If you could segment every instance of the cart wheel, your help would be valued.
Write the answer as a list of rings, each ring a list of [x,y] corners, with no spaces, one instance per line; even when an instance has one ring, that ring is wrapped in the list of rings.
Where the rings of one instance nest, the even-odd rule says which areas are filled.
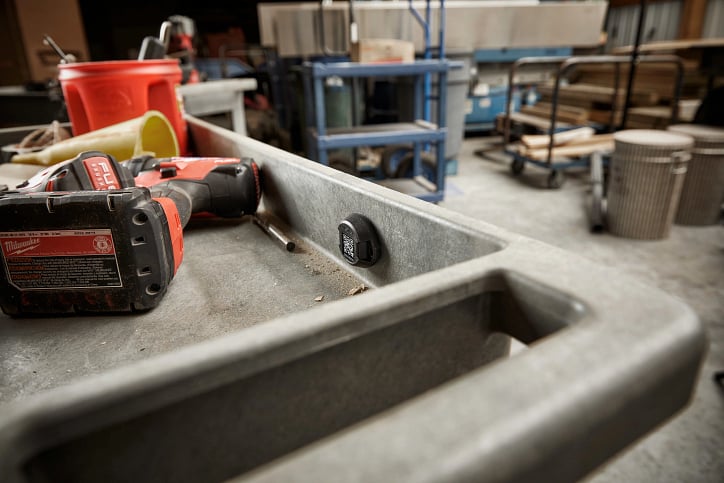
[[[393,178],[395,175],[401,162],[406,155],[412,151],[412,146],[408,145],[392,145],[384,148],[380,156],[380,162],[384,175],[388,178]]]
[[[517,158],[515,158],[512,162],[511,166],[511,170],[514,175],[518,175],[522,173],[525,167],[525,161],[521,159]]]
[[[421,168],[421,173],[425,178],[434,183],[437,177],[436,175],[437,171],[436,169],[437,163],[435,158],[432,154],[424,152],[420,152]],[[408,178],[412,177],[414,153],[409,151],[400,161],[394,176],[396,178]]]
[[[558,189],[563,185],[565,180],[565,176],[563,172],[559,170],[555,169],[550,172],[547,182],[547,186],[552,189]]]

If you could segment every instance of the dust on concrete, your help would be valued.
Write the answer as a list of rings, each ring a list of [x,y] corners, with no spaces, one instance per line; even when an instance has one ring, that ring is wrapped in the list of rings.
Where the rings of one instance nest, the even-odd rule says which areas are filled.
[[[317,295],[324,295],[324,301],[336,300],[350,295],[353,290],[363,285],[362,280],[357,277],[334,260],[323,254],[301,239],[295,239],[296,246],[295,251],[295,255],[299,255],[305,271],[313,277],[324,277],[324,286],[327,286],[331,293],[319,294]]]

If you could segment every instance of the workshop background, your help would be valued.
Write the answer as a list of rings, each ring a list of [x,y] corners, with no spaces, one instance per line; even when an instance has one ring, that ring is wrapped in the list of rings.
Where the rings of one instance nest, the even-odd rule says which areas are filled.
[[[428,41],[404,2],[343,2],[8,0],[2,0],[0,16],[0,183],[12,188],[42,166],[9,172],[18,137],[55,121],[73,132],[59,78],[59,53],[42,41],[46,34],[78,63],[139,59],[143,41],[174,15],[191,43],[176,55],[187,68],[177,92],[188,116],[188,147],[208,156],[253,157],[261,166],[264,195],[255,222],[226,221],[209,229],[196,219],[184,233],[185,259],[159,306],[146,314],[129,316],[124,326],[105,316],[16,319],[3,314],[0,325],[0,449],[15,448],[0,471],[20,481],[97,481],[106,478],[183,481],[457,481],[724,482],[724,0],[447,1],[445,13],[464,27],[441,28],[435,1]],[[476,380],[489,399],[465,385],[467,374],[507,351],[501,332],[512,335],[512,360],[520,360],[520,385],[505,385],[509,372]],[[370,238],[373,255],[354,266],[342,247],[345,233]],[[36,410],[54,424],[46,433],[12,421]],[[564,340],[589,349],[555,344],[561,326],[588,326],[592,332]],[[336,226],[342,208],[377,220],[383,251],[369,226],[353,217]],[[501,251],[503,276],[488,278],[485,259]],[[289,349],[264,322],[281,318],[281,335],[300,344]],[[232,91],[220,101],[199,87],[225,83]],[[377,17],[364,9],[394,3],[400,8]],[[2,232],[15,230],[16,213],[10,205]],[[358,339],[353,362],[345,358],[345,341]],[[466,20],[454,10],[488,4]],[[327,330],[355,318],[354,333]],[[490,436],[475,433],[471,405]],[[392,438],[394,428],[410,429],[414,421],[419,430]],[[355,22],[360,26],[359,49],[350,40]],[[597,353],[621,357],[597,366]],[[562,13],[544,14],[542,7],[561,8]],[[444,59],[437,59],[442,38],[446,44]],[[331,238],[319,227],[334,223]],[[498,402],[493,388],[510,399]],[[466,320],[463,330],[449,321]]]

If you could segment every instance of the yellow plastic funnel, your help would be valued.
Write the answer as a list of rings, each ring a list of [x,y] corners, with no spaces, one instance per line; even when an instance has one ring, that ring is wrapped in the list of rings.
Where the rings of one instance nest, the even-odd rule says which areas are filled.
[[[174,131],[167,118],[159,111],[152,110],[147,112],[143,116],[67,139],[39,151],[14,155],[10,161],[14,163],[35,164],[49,166],[65,160],[73,158],[82,152],[94,150],[103,152],[111,155],[118,161],[123,161],[139,155],[148,154],[161,158],[179,156],[179,145]]]

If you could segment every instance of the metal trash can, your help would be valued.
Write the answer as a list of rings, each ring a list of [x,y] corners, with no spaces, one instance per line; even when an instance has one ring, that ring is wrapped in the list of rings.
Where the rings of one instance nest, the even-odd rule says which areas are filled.
[[[689,135],[655,130],[626,130],[614,134],[615,148],[611,163],[611,170],[607,209],[607,222],[610,233],[624,237],[638,239],[662,239],[667,237],[676,212],[691,150],[694,140]]]
[[[694,138],[694,145],[682,191],[676,216],[675,223],[683,225],[710,225],[715,224],[720,220],[722,202],[724,202],[724,129],[716,127],[689,124],[671,125],[668,130],[689,135]]]

